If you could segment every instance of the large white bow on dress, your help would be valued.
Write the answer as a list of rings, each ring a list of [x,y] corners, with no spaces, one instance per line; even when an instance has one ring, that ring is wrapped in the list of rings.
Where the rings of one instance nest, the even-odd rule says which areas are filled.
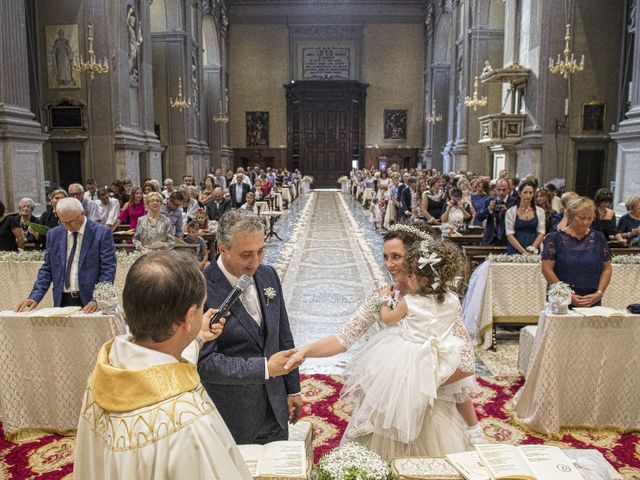
[[[421,376],[420,389],[421,393],[427,397],[430,406],[437,397],[437,391],[441,384],[449,378],[457,369],[464,344],[458,337],[450,336],[443,342],[439,336],[432,335],[422,344],[420,349],[422,354],[420,362],[420,368]]]

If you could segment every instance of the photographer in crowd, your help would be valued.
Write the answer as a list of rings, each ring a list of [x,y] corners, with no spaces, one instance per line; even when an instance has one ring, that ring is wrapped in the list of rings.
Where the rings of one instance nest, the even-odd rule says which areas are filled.
[[[507,238],[505,228],[505,217],[507,210],[517,203],[517,199],[509,196],[509,184],[506,179],[500,178],[496,183],[495,189],[496,195],[488,198],[485,203],[484,207],[479,211],[477,217],[479,222],[483,222],[484,229],[482,245],[498,245],[507,246]]]

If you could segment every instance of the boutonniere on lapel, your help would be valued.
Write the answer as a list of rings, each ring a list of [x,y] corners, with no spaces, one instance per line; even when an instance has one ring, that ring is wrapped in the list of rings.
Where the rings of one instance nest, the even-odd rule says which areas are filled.
[[[272,300],[276,297],[277,293],[275,289],[272,287],[268,287],[263,289],[265,298],[266,300],[266,305],[268,305],[270,300]]]

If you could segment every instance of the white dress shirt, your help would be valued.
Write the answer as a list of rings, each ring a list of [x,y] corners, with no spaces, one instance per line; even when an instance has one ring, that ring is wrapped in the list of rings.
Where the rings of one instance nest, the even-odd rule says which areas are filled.
[[[258,292],[252,277],[250,286],[246,289],[240,297],[240,299],[245,309],[256,322],[260,326],[263,320],[258,294]],[[230,285],[235,286],[239,279],[239,278],[232,274],[226,269],[222,260],[222,255],[220,255],[217,260],[217,264],[220,269],[230,284]],[[265,380],[269,379],[267,359],[265,356]]]
[[[97,218],[96,222],[108,226],[113,226],[118,219],[120,211],[120,206],[119,201],[115,198],[109,198],[109,203],[106,205],[103,204],[101,200],[94,201],[97,207],[98,211]]]
[[[79,292],[78,267],[83,238],[87,221],[85,216],[82,227],[78,231],[78,233],[76,249],[71,266],[69,288],[64,287],[63,292]],[[66,262],[72,250],[74,237],[72,232],[67,231],[67,245],[65,259]],[[65,274],[66,272],[66,263],[65,265]]]

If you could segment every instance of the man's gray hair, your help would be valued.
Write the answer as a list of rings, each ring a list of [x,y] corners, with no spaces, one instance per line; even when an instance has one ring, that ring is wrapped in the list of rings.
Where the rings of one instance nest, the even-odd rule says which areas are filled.
[[[56,207],[56,211],[58,214],[62,213],[71,212],[81,214],[79,213],[85,212],[81,202],[77,199],[72,197],[67,197],[59,200]]]
[[[19,203],[19,207],[21,207],[24,205],[29,205],[33,211],[34,207],[35,209],[35,203],[31,198],[27,197],[20,199]]]
[[[69,189],[70,191],[72,187],[77,188],[83,193],[84,193],[84,188],[82,184],[76,183],[74,183],[69,185]]]
[[[248,234],[258,232],[265,234],[264,224],[258,215],[248,210],[240,209],[232,209],[223,214],[219,221],[218,236],[218,241],[226,248],[231,248],[234,236],[239,233]]]

